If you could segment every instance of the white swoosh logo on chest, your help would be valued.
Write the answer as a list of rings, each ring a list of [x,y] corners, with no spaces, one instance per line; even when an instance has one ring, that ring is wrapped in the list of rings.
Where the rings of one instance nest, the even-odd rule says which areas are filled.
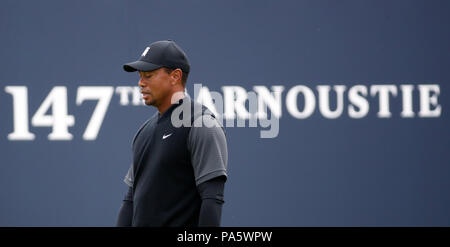
[[[163,135],[162,139],[165,139],[172,135],[172,133],[171,133],[167,135]]]

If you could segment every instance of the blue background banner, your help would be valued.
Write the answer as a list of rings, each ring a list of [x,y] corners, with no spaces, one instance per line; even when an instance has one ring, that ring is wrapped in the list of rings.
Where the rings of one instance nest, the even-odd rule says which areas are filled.
[[[229,88],[256,91],[254,86],[263,86],[273,93],[273,86],[281,86],[279,132],[275,138],[260,138],[261,127],[227,127],[229,161],[222,226],[450,226],[450,120],[446,112],[449,103],[450,59],[450,3],[446,1],[399,0],[395,1],[211,1],[201,0],[179,1],[5,1],[0,2],[0,189],[0,226],[114,226],[127,185],[122,181],[131,163],[131,142],[138,127],[157,110],[141,104],[132,93],[137,88],[138,74],[123,72],[123,63],[136,60],[148,45],[157,40],[172,39],[184,49],[190,59],[191,69],[187,85],[187,92],[194,97],[194,83],[223,94]],[[326,99],[332,111],[341,108],[342,112],[333,118],[323,112]],[[300,112],[315,103],[309,115],[301,117],[292,110],[292,104]],[[300,87],[313,93],[313,99],[305,93],[294,93]],[[359,118],[352,115],[351,109],[363,112]],[[296,96],[289,101],[289,93]]]

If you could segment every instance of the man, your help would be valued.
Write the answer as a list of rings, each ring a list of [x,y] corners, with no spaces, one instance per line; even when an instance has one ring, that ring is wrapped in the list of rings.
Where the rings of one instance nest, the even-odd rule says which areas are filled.
[[[207,108],[195,102],[184,94],[186,81],[190,70],[190,66],[186,54],[174,41],[167,40],[154,42],[147,47],[138,60],[124,65],[124,70],[128,72],[138,72],[140,77],[139,84],[145,104],[156,107],[158,111],[141,126],[134,138],[132,146],[133,154],[133,163],[129,169],[124,181],[129,185],[129,189],[123,201],[117,222],[117,226],[220,226],[224,187],[227,177],[226,169],[228,156],[225,134],[215,117]],[[182,111],[182,117],[192,123],[202,120],[204,124],[198,128],[198,124],[179,127],[173,120],[175,112],[179,112],[187,104],[192,111]]]

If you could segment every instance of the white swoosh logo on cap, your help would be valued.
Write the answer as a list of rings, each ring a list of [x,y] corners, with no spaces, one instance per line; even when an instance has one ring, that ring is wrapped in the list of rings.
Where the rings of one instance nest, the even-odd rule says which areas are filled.
[[[141,56],[146,56],[146,55],[148,52],[150,48],[151,47],[147,47],[144,51]]]
[[[165,139],[172,135],[172,133],[171,133],[167,135],[163,135],[162,139]]]

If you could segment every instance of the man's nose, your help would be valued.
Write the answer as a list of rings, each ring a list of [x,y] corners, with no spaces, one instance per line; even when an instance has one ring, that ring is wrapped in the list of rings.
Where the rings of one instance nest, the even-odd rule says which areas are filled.
[[[142,78],[140,79],[139,80],[138,84],[140,87],[144,87],[145,85],[143,82]]]

